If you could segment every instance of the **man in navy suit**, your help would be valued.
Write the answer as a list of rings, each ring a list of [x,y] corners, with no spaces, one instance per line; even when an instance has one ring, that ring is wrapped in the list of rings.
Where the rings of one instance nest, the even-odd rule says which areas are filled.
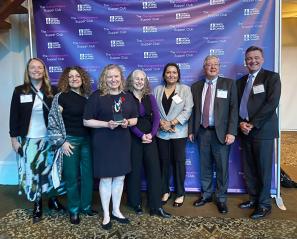
[[[255,208],[254,212],[249,216],[253,219],[259,219],[268,215],[271,211],[271,199],[270,194],[272,174],[272,167],[274,144],[274,139],[279,137],[278,120],[276,110],[279,104],[281,89],[281,84],[279,74],[262,68],[264,61],[263,49],[255,46],[250,46],[245,53],[245,61],[249,74],[244,76],[237,81],[238,94],[239,100],[239,115],[240,141],[241,141],[245,180],[250,198],[250,200],[240,204],[239,207],[243,209],[248,208]]]
[[[189,138],[192,142],[197,138],[200,157],[200,177],[202,189],[202,196],[192,204],[196,207],[204,206],[204,204],[212,201],[214,162],[216,171],[216,202],[219,213],[227,213],[228,209],[226,203],[227,199],[228,179],[229,156],[230,146],[234,141],[238,125],[238,103],[236,84],[233,80],[225,78],[219,76],[220,64],[218,56],[207,56],[204,61],[204,65],[205,79],[194,83],[191,88],[193,96],[194,105],[192,115],[189,124]]]

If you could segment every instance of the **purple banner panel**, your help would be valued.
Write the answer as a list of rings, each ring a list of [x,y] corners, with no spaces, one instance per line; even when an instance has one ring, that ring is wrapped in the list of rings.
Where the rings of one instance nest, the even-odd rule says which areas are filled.
[[[264,48],[266,61],[264,67],[274,71],[275,53],[275,1],[261,0],[182,0],[152,1],[132,0],[126,1],[104,0],[100,1],[82,0],[63,1],[59,0],[39,0],[33,2],[36,38],[37,55],[44,60],[48,68],[52,81],[56,83],[64,67],[74,65],[79,65],[85,68],[91,75],[95,88],[101,71],[105,65],[112,63],[121,65],[126,76],[134,69],[139,68],[146,72],[153,87],[162,83],[162,71],[165,64],[169,62],[176,62],[181,68],[182,82],[189,85],[203,77],[202,67],[204,58],[210,54],[219,56],[221,61],[221,75],[231,78],[236,79],[247,73],[244,64],[244,50],[251,45],[257,45]],[[188,191],[200,191],[199,174],[199,158],[196,145],[189,143],[187,147],[187,168],[186,187]],[[232,146],[230,161],[230,175],[229,192],[245,192],[238,142]],[[272,193],[276,193],[275,165],[273,169]]]

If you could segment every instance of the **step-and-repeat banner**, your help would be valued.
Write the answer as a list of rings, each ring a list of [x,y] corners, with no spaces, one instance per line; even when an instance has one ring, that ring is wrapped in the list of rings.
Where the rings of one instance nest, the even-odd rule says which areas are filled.
[[[48,68],[53,83],[57,82],[64,67],[75,65],[79,65],[85,68],[92,77],[95,89],[101,71],[105,65],[112,63],[119,64],[123,69],[126,76],[134,69],[139,68],[146,72],[153,87],[162,83],[162,71],[165,64],[169,62],[175,62],[180,66],[183,83],[190,85],[203,77],[202,67],[204,58],[208,55],[218,55],[221,61],[221,75],[231,78],[237,79],[246,73],[244,62],[244,51],[251,45],[261,46],[265,52],[265,68],[274,70],[275,56],[275,48],[279,46],[275,39],[275,7],[276,1],[266,0],[166,0],[155,1],[131,0],[127,1],[121,0],[73,0],[69,1],[61,0],[39,0],[33,2],[35,25],[37,56],[44,60]],[[187,191],[200,191],[199,174],[199,157],[196,145],[189,143],[187,147],[187,165],[186,185]],[[241,192],[245,190],[238,142],[232,146],[230,161],[230,173],[229,192]],[[272,193],[275,194],[277,185],[275,175],[276,161],[273,169]]]

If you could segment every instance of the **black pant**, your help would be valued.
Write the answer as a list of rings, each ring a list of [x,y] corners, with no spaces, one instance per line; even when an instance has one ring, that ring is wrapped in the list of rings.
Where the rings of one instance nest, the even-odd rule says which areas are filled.
[[[184,184],[185,178],[185,158],[186,138],[182,138],[165,140],[158,138],[158,143],[159,155],[161,164],[162,186],[162,194],[170,192],[170,163],[172,162],[175,186],[177,197],[184,196],[185,192]]]
[[[198,135],[198,147],[200,158],[200,178],[203,195],[203,199],[207,199],[211,197],[213,192],[213,174],[216,170],[216,200],[222,202],[226,202],[227,198],[228,181],[229,177],[228,174],[229,160],[229,156],[230,146],[224,145],[226,144],[221,144],[217,137],[215,129],[207,129],[200,127]],[[213,168],[215,164],[215,169]]]
[[[270,194],[272,175],[272,161],[274,141],[273,139],[264,140],[262,139],[253,139],[242,135],[241,140],[244,171],[244,175],[247,186],[248,191],[251,200],[255,201],[259,205],[267,208],[271,208],[271,199]]]
[[[160,165],[156,141],[154,137],[152,143],[148,144],[143,144],[139,138],[132,136],[131,158],[132,164],[132,170],[130,174],[129,173],[127,178],[128,194],[128,202],[130,206],[136,206],[141,204],[141,179],[142,167],[144,164],[144,169],[146,176],[147,182],[148,200],[148,204],[150,209],[156,209],[161,207],[161,178]]]

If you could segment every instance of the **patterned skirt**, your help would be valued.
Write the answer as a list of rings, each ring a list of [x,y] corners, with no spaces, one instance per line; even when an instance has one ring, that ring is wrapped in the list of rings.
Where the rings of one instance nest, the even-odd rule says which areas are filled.
[[[19,193],[21,194],[22,189],[26,195],[26,196],[29,201],[36,201],[40,199],[43,193],[54,194],[60,194],[54,190],[51,178],[51,170],[53,162],[54,154],[55,153],[51,150],[51,146],[46,138],[23,138],[18,138],[21,144],[23,149],[23,157],[19,156],[18,159],[19,185],[20,189]]]

